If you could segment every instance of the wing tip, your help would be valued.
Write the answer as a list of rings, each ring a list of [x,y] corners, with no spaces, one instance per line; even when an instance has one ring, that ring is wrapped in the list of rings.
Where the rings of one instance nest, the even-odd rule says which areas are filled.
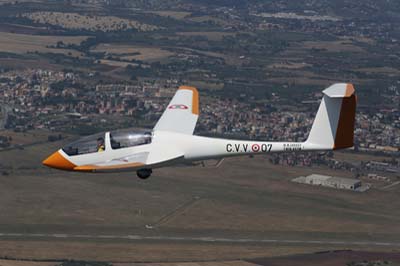
[[[323,93],[328,96],[334,98],[346,98],[351,97],[354,93],[355,95],[355,90],[353,84],[349,83],[336,83],[324,90]]]
[[[199,94],[197,88],[190,86],[183,85],[179,87],[178,90],[189,90],[193,92],[192,105],[192,113],[196,115],[199,115]]]
[[[183,85],[181,86],[177,89],[182,90],[190,90],[194,92],[198,92],[197,88],[192,86]]]

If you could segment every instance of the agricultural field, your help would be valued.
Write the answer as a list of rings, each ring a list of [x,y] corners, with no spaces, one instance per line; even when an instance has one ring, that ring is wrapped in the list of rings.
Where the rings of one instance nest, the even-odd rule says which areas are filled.
[[[17,34],[2,32],[0,35],[0,52],[19,54],[34,53],[56,53],[63,54],[75,57],[79,57],[83,56],[82,53],[72,49],[56,48],[57,43],[61,42],[66,45],[71,44],[79,44],[88,38],[85,36],[45,36],[22,34]]]
[[[7,171],[7,176],[0,176],[0,200],[5,203],[1,206],[3,215],[0,227],[0,233],[22,232],[22,228],[32,234],[44,234],[43,237],[27,238],[23,235],[0,239],[1,256],[44,259],[72,257],[78,259],[114,261],[150,261],[191,260],[201,257],[208,260],[250,258],[312,252],[338,248],[335,244],[317,244],[249,243],[202,242],[202,238],[241,239],[292,239],[302,241],[345,241],[339,248],[355,248],[363,250],[388,250],[384,247],[353,246],[351,242],[375,241],[395,242],[400,234],[398,226],[399,220],[397,201],[399,190],[383,191],[373,189],[366,194],[300,185],[290,182],[290,178],[315,172],[345,176],[345,172],[316,168],[309,169],[271,165],[265,157],[228,159],[220,168],[170,168],[156,169],[152,177],[145,181],[137,179],[134,173],[91,175],[56,171],[41,166],[41,160],[70,140],[63,140],[58,142],[44,143],[0,153],[2,171]],[[104,235],[105,239],[69,239],[67,235]],[[117,238],[126,235],[134,235],[146,238],[141,241]],[[185,243],[177,242],[173,237],[194,239]],[[164,240],[155,240],[150,237],[168,237]],[[61,238],[52,239],[53,234],[61,234]],[[393,252],[397,247],[390,247]]]
[[[229,36],[234,36],[237,34],[230,32],[177,32],[177,35],[186,36],[199,36],[204,37],[211,41],[221,41],[224,37]]]
[[[24,260],[0,260],[1,264],[7,266],[52,266],[65,265],[67,262],[73,265],[83,263],[92,264],[103,266],[111,265],[120,266],[180,266],[185,265],[208,266],[217,264],[227,266],[265,266],[269,265],[280,266],[290,265],[297,266],[305,265],[316,266],[323,264],[329,259],[331,266],[354,265],[375,265],[379,266],[384,265],[398,265],[400,259],[398,254],[385,252],[377,252],[342,250],[326,251],[311,253],[306,253],[307,248],[300,249],[298,248],[280,248],[275,247],[277,253],[271,253],[271,257],[260,257],[253,259],[199,261],[195,259],[190,259],[185,261],[177,259],[166,262],[145,262],[137,260],[137,262],[120,262],[98,261],[75,261],[73,262],[64,260],[46,261],[34,260],[36,261]],[[146,250],[146,247],[138,246],[139,250],[132,250],[125,247],[111,246],[109,245],[104,248],[105,254],[109,251],[113,252],[118,256],[122,251],[124,254],[141,253]],[[194,248],[205,253],[216,252],[222,252],[224,247],[217,247],[213,250],[208,250],[203,246],[195,246]],[[192,254],[193,248],[185,247],[186,254]],[[287,249],[297,253],[294,255],[286,254]],[[171,245],[168,250],[174,250],[178,246]],[[229,247],[234,250],[240,254],[238,247]],[[38,246],[45,246],[40,242],[33,242]],[[255,254],[257,254],[257,247],[251,247]],[[82,245],[82,248],[86,248],[91,245]],[[81,247],[80,243],[71,243],[71,245],[76,244]],[[63,246],[68,249],[68,245]]]
[[[14,145],[28,145],[36,143],[47,142],[49,134],[50,135],[57,135],[60,133],[47,131],[39,130],[34,130],[27,132],[16,132],[9,130],[0,130],[0,135],[5,136],[12,139],[11,144]]]
[[[7,4],[13,4],[18,2],[22,3],[27,2],[32,2],[36,3],[34,2],[40,3],[45,1],[41,0],[17,0],[19,1],[11,0],[0,0],[0,5]]]
[[[221,93],[228,95],[239,95],[243,85],[254,98],[268,91],[291,87],[290,92],[301,98],[304,90],[318,90],[330,83],[340,80],[354,83],[366,91],[374,90],[375,84],[395,83],[398,68],[396,54],[389,51],[397,51],[395,39],[389,42],[382,34],[376,34],[376,30],[383,31],[387,24],[375,29],[373,19],[363,26],[365,32],[361,34],[339,14],[324,14],[303,15],[294,12],[263,12],[261,5],[255,13],[239,9],[210,8],[202,3],[182,3],[156,2],[149,4],[134,2],[123,5],[114,2],[104,6],[100,0],[87,3],[72,1],[68,3],[29,3],[21,2],[4,8],[2,11],[8,18],[0,22],[1,41],[0,50],[7,54],[2,54],[0,60],[27,52],[38,52],[34,59],[45,61],[54,68],[77,68],[81,71],[92,73],[96,72],[104,79],[132,82],[154,77],[165,79],[182,79],[201,87],[213,91],[217,86]],[[32,56],[23,58],[17,57],[14,64],[31,66]],[[204,73],[213,75],[213,80],[204,82]],[[145,72],[140,69],[140,61],[149,65]],[[64,55],[55,58],[48,55],[53,53]],[[6,66],[13,67],[12,62],[3,62]],[[267,13],[267,18],[256,14]],[[55,47],[60,40],[65,44]],[[134,69],[125,71],[130,64]],[[367,55],[372,59],[364,62]]]
[[[156,14],[156,15],[164,17],[168,17],[173,18],[179,20],[185,19],[186,18],[192,14],[191,12],[179,11],[174,11],[164,10],[162,11],[147,11],[146,13]]]
[[[117,56],[121,59],[125,61],[138,60],[145,62],[160,61],[166,60],[170,57],[176,54],[167,50],[154,47],[143,47],[131,45],[115,44],[107,44],[103,43],[92,48],[90,52],[101,53],[105,53],[106,56],[112,55],[113,56]]]
[[[301,50],[306,50],[313,49],[322,50],[328,52],[337,53],[344,52],[361,53],[365,53],[366,51],[355,44],[350,40],[342,40],[338,41],[327,41],[325,42],[321,41],[315,42],[317,41],[307,41],[303,43],[303,48],[302,46]]]
[[[155,30],[158,28],[151,25],[143,24],[133,20],[124,19],[114,16],[101,16],[83,15],[75,13],[47,12],[36,12],[32,13],[28,13],[22,14],[22,17],[27,18],[31,20],[36,23],[47,24],[59,26],[65,29],[81,29],[92,31],[102,31],[106,32],[111,31],[127,30],[134,29],[140,31],[150,31]]]

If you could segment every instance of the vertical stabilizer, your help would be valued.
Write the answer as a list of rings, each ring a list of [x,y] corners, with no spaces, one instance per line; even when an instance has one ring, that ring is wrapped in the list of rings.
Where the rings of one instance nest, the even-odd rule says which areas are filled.
[[[356,109],[356,97],[354,88],[352,84],[340,83],[331,86],[323,91],[324,95],[319,108],[306,143],[317,149],[339,149],[353,147],[354,137],[355,113]]]

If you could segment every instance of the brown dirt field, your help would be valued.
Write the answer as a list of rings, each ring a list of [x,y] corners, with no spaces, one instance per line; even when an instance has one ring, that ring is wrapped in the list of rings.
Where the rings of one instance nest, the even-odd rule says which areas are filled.
[[[183,36],[203,36],[212,41],[218,41],[222,40],[224,36],[235,36],[235,33],[225,32],[178,32],[175,34]]]
[[[13,145],[17,144],[20,145],[24,145],[34,143],[36,142],[47,141],[48,135],[58,135],[58,133],[56,132],[47,131],[39,130],[35,130],[24,133],[20,132],[16,132],[8,130],[0,130],[0,135],[10,137],[12,137],[12,141],[11,144]],[[62,134],[63,136],[66,134]]]
[[[8,67],[19,70],[34,68],[38,66],[39,64],[43,69],[56,70],[62,70],[64,66],[54,64],[45,59],[36,57],[38,58],[32,59],[28,59],[8,58],[0,58],[0,64],[4,67]]]
[[[191,17],[188,19],[194,22],[203,22],[212,21],[218,25],[225,26],[225,25],[229,25],[228,22],[227,22],[222,19],[217,18],[210,16],[200,16],[196,17]]]
[[[339,251],[326,252],[315,254],[302,254],[291,256],[287,256],[272,258],[262,258],[251,260],[250,261],[258,265],[279,266],[287,265],[296,266],[301,266],[305,265],[310,266],[321,266],[319,265],[332,266],[357,265],[383,265],[396,266],[400,265],[400,253],[378,252],[368,252],[343,250]]]
[[[270,165],[263,157],[249,158],[230,158],[218,169],[198,168],[169,168],[157,169],[151,183],[154,186],[160,185],[157,181],[165,182],[169,180],[188,188],[188,192],[182,193],[157,188],[158,193],[149,193],[145,187],[115,187],[105,195],[103,182],[109,183],[118,176],[118,182],[133,182],[137,185],[137,179],[131,179],[134,173],[111,175],[87,175],[73,174],[46,169],[41,166],[41,161],[58,147],[63,145],[59,142],[42,145],[37,145],[21,150],[14,150],[0,153],[2,164],[12,166],[14,170],[13,179],[2,179],[2,201],[7,202],[2,210],[9,215],[3,218],[3,223],[25,223],[28,217],[31,224],[45,223],[60,224],[67,218],[71,221],[88,224],[121,224],[142,226],[147,223],[156,221],[168,211],[192,198],[192,193],[200,195],[201,199],[183,212],[175,216],[162,226],[170,228],[183,228],[245,230],[251,228],[264,231],[351,232],[363,232],[386,233],[388,228],[393,228],[392,233],[400,233],[400,229],[396,226],[400,221],[397,214],[396,192],[385,193],[374,190],[366,193],[358,193],[294,184],[289,181],[293,177],[309,174],[313,172],[338,176],[352,176],[348,173],[319,168],[305,168]],[[13,182],[19,182],[25,186],[22,202],[13,200],[22,187],[16,190],[8,188]],[[105,215],[103,206],[110,206],[122,199],[128,200],[130,204],[108,209]],[[37,172],[17,174],[20,167],[24,168],[37,167]],[[35,196],[39,188],[46,189],[47,194]],[[31,202],[34,206],[24,211],[24,202]],[[49,183],[47,178],[48,174],[58,176]],[[53,202],[44,209],[42,204],[48,201]],[[91,198],[89,202],[82,203],[83,198]],[[33,177],[41,172],[47,175],[38,177]],[[159,197],[164,198],[163,204],[159,203]],[[249,169],[251,169],[251,177],[247,179]],[[144,203],[147,211],[143,213]],[[193,189],[199,193],[189,192]],[[63,204],[68,199],[69,204]],[[59,209],[62,204],[63,210]]]
[[[161,61],[164,60],[169,59],[167,58],[175,55],[175,54],[171,52],[165,50],[154,48],[140,48],[136,51],[141,54],[137,55],[133,55],[120,57],[122,58],[120,59],[129,60],[133,60],[133,59],[142,61],[147,62]]]
[[[304,42],[301,49],[303,50],[306,49],[323,49],[329,52],[356,52],[363,53],[366,51],[365,50],[357,46],[352,44],[351,41],[317,41],[319,42],[311,41],[307,41],[305,42]]]
[[[398,76],[400,73],[400,71],[397,69],[389,67],[381,67],[379,68],[361,68],[357,69],[358,72],[367,73],[371,73],[384,74],[392,76]]]
[[[239,59],[239,56],[227,55],[220,53],[204,51],[188,48],[179,47],[179,51],[180,50],[187,52],[187,51],[196,53],[207,56],[211,57],[220,58],[224,59],[226,64],[231,65],[237,65],[243,63],[243,60]],[[174,47],[171,47],[169,48],[174,49]]]
[[[27,2],[40,3],[45,1],[42,0],[17,0],[19,1],[11,0],[0,0],[0,5],[5,4],[18,2],[20,3]]]
[[[352,38],[348,38],[348,40],[355,40],[355,41],[371,45],[375,45],[376,44],[376,40],[366,37],[356,36],[358,37],[353,36]]]
[[[390,157],[382,156],[377,156],[368,154],[358,153],[334,152],[334,158],[338,160],[345,161],[353,162],[368,161],[381,161],[390,159]]]
[[[149,48],[130,45],[108,44],[101,44],[90,50],[93,52],[104,52],[108,54],[117,55],[123,55],[120,59],[130,60],[134,59],[144,61],[154,61],[167,59],[167,58],[176,54],[169,51],[159,48],[153,47]],[[128,55],[132,53],[134,55]]]
[[[289,62],[280,62],[282,63],[277,63],[269,65],[267,68],[268,69],[277,69],[275,68],[282,69],[288,69],[292,70],[294,69],[296,70],[311,66],[311,65],[305,63]]]
[[[102,59],[98,61],[100,61],[100,64],[102,64],[114,67],[122,67],[124,68],[128,66],[128,65],[137,66],[137,64],[128,62],[123,62],[121,61],[111,60]]]
[[[268,80],[273,83],[282,84],[288,84],[304,85],[321,86],[322,89],[329,81],[327,78],[322,78],[318,79],[303,77],[299,77],[297,78],[269,78]],[[337,80],[332,79],[329,83],[333,83]]]
[[[0,25],[0,32],[7,32],[15,34],[21,34],[38,35],[42,34],[47,35],[52,34],[53,31],[48,30],[46,27],[37,27],[25,25],[16,24],[8,23],[3,23],[1,24]]]
[[[152,177],[147,180],[139,180],[134,173],[104,174],[80,174],[47,169],[40,164],[44,158],[63,145],[63,140],[0,153],[1,167],[12,167],[8,176],[0,176],[0,208],[1,216],[0,233],[21,232],[56,234],[148,235],[169,236],[281,239],[364,241],[382,241],[397,242],[400,235],[400,215],[399,188],[385,192],[373,189],[365,193],[358,193],[296,184],[289,181],[293,177],[314,173],[346,176],[346,172],[336,171],[323,168],[306,168],[271,165],[265,156],[229,158],[218,168],[169,168],[155,169]],[[207,259],[231,259],[270,256],[343,248],[365,249],[367,246],[351,246],[344,244],[340,246],[300,244],[295,245],[244,243],[203,243],[187,241],[183,242],[156,240],[133,241],[121,239],[38,239],[21,237],[12,239],[0,237],[0,256],[4,255],[31,258],[63,258],[130,261],[153,261]],[[376,246],[368,249],[375,250],[389,248]],[[148,224],[156,226],[152,229],[145,229]]]
[[[58,41],[62,41],[65,44],[78,44],[88,38],[85,36],[76,36],[72,37],[56,36],[45,36],[22,34],[17,34],[1,32],[0,37],[0,51],[5,52],[21,54],[29,52],[34,52],[36,51],[44,53],[59,53],[66,54],[71,53],[71,56],[82,56],[80,52],[73,50],[69,49],[65,49],[47,48],[46,46],[56,45]]]
[[[35,260],[48,259],[62,259],[87,260],[122,262],[150,262],[187,261],[226,260],[247,259],[261,257],[271,257],[327,250],[323,248],[316,246],[301,247],[287,246],[230,245],[185,243],[181,244],[167,243],[114,243],[100,242],[56,241],[22,241],[2,240],[0,243],[0,256],[6,255],[12,258],[37,259]]]
[[[219,90],[223,88],[224,86],[224,84],[222,83],[215,83],[207,81],[192,81],[191,84],[192,85],[198,88],[205,88],[215,90]]]
[[[118,266],[216,266],[214,265],[223,266],[259,266],[259,265],[242,260],[232,261],[223,261],[217,260],[219,261],[198,262],[182,262],[162,263],[117,263],[113,265]]]
[[[192,14],[191,12],[179,11],[146,11],[146,13],[149,13],[158,15],[164,17],[169,17],[180,20],[184,19]]]
[[[0,259],[0,266],[52,266],[57,265],[60,263],[52,262],[34,261],[26,261],[14,260],[10,260]]]
[[[252,258],[242,258],[239,260],[221,260],[199,261],[197,258],[192,261],[180,262],[179,261],[173,262],[112,262],[112,265],[117,266],[213,266],[217,265],[224,266],[281,266],[285,266],[289,265],[294,266],[301,266],[305,265],[312,266],[326,265],[331,266],[342,266],[354,262],[370,262],[372,266],[374,261],[383,263],[385,260],[387,263],[376,265],[386,265],[393,266],[400,265],[400,253],[391,252],[367,251],[336,250],[330,251],[324,251],[316,253],[303,253],[307,250],[297,250],[296,255],[282,253],[280,249],[276,254],[271,255],[273,256]],[[0,259],[0,266],[47,266],[58,265],[61,263],[59,262],[8,260]],[[203,250],[201,246],[199,250]]]

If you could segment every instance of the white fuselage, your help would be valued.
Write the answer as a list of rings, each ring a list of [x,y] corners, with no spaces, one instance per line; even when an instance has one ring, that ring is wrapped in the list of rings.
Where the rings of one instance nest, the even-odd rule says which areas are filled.
[[[157,132],[154,136],[155,149],[160,144],[165,147],[170,147],[174,149],[178,149],[183,152],[185,160],[193,161],[200,160],[213,159],[231,156],[258,154],[265,154],[275,152],[310,150],[322,150],[326,147],[323,147],[304,142],[272,142],[243,140],[236,140],[206,137],[193,135],[189,135],[167,132]]]
[[[105,133],[105,143],[106,147],[105,151],[101,152],[72,156],[68,156],[61,148],[59,152],[70,161],[77,166],[90,165],[95,165],[100,162],[103,162],[119,160],[123,162],[125,158],[131,158],[138,154],[148,154],[148,156],[142,165],[119,169],[118,168],[110,169],[97,169],[96,172],[114,172],[138,169],[143,167],[150,168],[155,168],[177,163],[178,161],[182,163],[211,159],[215,159],[232,156],[266,154],[274,152],[312,150],[320,150],[324,147],[317,146],[304,142],[273,142],[253,141],[237,140],[214,138],[192,135],[170,132],[156,131],[150,144],[114,150],[110,148],[109,139],[109,133]]]

